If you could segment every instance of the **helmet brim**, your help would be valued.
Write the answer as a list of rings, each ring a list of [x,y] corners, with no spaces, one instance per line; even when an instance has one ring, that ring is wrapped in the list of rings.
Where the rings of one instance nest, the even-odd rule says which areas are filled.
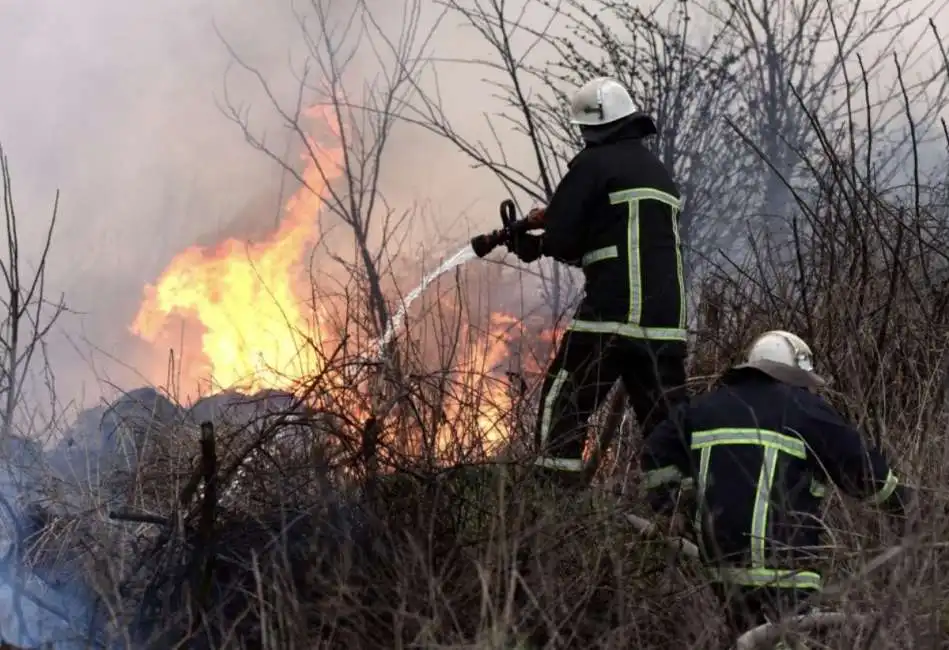
[[[578,118],[570,118],[570,125],[581,127],[603,127],[617,124],[621,122],[626,123],[639,122],[643,127],[643,137],[658,134],[658,130],[654,119],[648,113],[637,112],[622,116],[608,122],[602,122],[593,118],[588,119]]]
[[[570,124],[575,126],[584,127],[596,127],[613,125],[625,119],[628,116],[623,116],[607,122],[600,121],[594,118],[587,119],[575,118],[570,119]]]
[[[785,364],[766,360],[755,360],[734,366],[732,370],[755,369],[780,382],[803,388],[816,389],[821,388],[827,385],[827,380],[813,372]]]

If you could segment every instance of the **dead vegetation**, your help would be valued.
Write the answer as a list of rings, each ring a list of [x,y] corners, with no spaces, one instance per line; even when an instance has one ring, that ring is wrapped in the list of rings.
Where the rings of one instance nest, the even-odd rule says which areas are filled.
[[[470,458],[470,441],[480,437],[478,390],[451,373],[459,362],[449,354],[414,362],[413,342],[402,340],[401,369],[360,368],[360,378],[387,382],[396,399],[371,411],[366,380],[340,384],[331,374],[354,359],[337,352],[323,374],[298,387],[307,415],[270,415],[249,426],[219,420],[212,439],[208,426],[163,430],[157,436],[175,444],[156,448],[126,480],[131,497],[117,527],[89,523],[88,515],[52,516],[38,527],[29,559],[40,568],[76,554],[84,584],[103,610],[95,637],[113,636],[139,647],[249,648],[511,647],[531,626],[545,626],[556,648],[721,648],[719,615],[698,566],[654,541],[641,540],[620,515],[623,508],[639,511],[634,480],[623,502],[602,488],[567,512],[548,513],[528,527],[525,510],[542,498],[522,478],[519,440],[491,460]],[[828,633],[827,647],[936,648],[949,641],[942,622],[949,584],[944,577],[949,452],[944,368],[949,351],[943,270],[945,209],[934,204],[918,210],[834,169],[840,164],[828,150],[819,193],[800,201],[791,254],[750,241],[746,260],[721,259],[704,279],[693,366],[697,390],[737,356],[755,333],[770,327],[792,328],[813,341],[823,373],[832,380],[832,398],[886,449],[903,475],[923,492],[923,511],[915,535],[897,557],[868,575],[861,575],[870,558],[898,542],[874,513],[830,495],[827,512],[827,571],[839,588],[821,606],[863,618]],[[542,548],[528,584],[535,607],[514,607],[515,557],[528,540]],[[447,424],[468,451],[443,454],[424,442]],[[523,437],[531,420],[531,389],[514,402],[527,416],[510,430]],[[375,464],[367,462],[362,442],[371,426],[380,453]],[[442,332],[451,331],[449,313],[443,312]]]
[[[548,499],[525,480],[524,461],[540,377],[536,373],[551,350],[540,329],[511,327],[506,364],[466,363],[483,313],[471,288],[460,283],[438,294],[424,320],[401,339],[391,363],[366,363],[363,347],[344,337],[319,344],[323,371],[300,381],[289,404],[260,416],[213,414],[188,421],[123,420],[115,445],[131,447],[135,461],[77,478],[53,476],[21,510],[15,544],[2,566],[27,569],[44,582],[47,596],[29,595],[37,607],[68,624],[75,647],[251,649],[513,648],[530,629],[542,627],[555,648],[719,648],[725,646],[720,614],[699,566],[657,541],[640,538],[621,515],[627,510],[646,515],[637,498],[635,458],[637,436],[628,419],[619,428],[620,458],[607,457],[590,498],[554,512],[535,507]],[[824,647],[939,648],[949,644],[946,617],[949,454],[946,370],[949,350],[945,187],[927,187],[918,176],[908,185],[882,185],[863,162],[872,153],[848,146],[846,136],[829,136],[814,123],[818,151],[807,154],[807,191],[788,185],[795,203],[789,241],[757,236],[748,241],[742,258],[711,253],[701,267],[692,364],[693,387],[701,391],[762,329],[792,329],[811,341],[833,398],[884,450],[923,497],[917,529],[891,561],[867,573],[871,559],[899,542],[876,514],[830,494],[827,506],[827,574],[836,587],[821,606],[858,617],[825,635]],[[480,452],[487,421],[502,424],[509,438],[492,455]],[[372,287],[362,287],[362,313],[389,314]],[[528,581],[514,566],[528,543],[539,549]],[[523,582],[530,604],[515,603],[515,589]]]

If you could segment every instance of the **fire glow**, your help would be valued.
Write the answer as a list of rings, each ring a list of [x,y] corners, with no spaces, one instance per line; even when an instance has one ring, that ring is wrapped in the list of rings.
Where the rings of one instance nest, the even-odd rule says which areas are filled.
[[[312,294],[305,262],[319,239],[318,219],[327,185],[343,175],[343,150],[323,147],[310,140],[303,184],[286,204],[280,226],[262,241],[250,243],[231,238],[211,248],[192,246],[174,257],[155,283],[144,288],[144,299],[131,327],[133,333],[154,345],[156,358],[162,358],[172,316],[200,330],[201,363],[178,380],[180,385],[209,387],[212,392],[234,388],[250,394],[265,389],[292,389],[300,381],[323,371],[318,343],[330,334],[324,331],[310,301]],[[467,405],[447,403],[442,406],[449,422],[468,417],[480,434],[483,445],[500,442],[508,437],[508,417],[512,395],[498,375],[511,351],[511,343],[526,334],[524,322],[506,314],[492,313],[488,333],[470,338],[453,370],[462,383]],[[161,384],[167,371],[161,362],[148,375],[153,384]],[[439,448],[454,436],[452,425],[437,434]],[[324,118],[339,142],[339,126]]]
[[[132,332],[147,341],[156,344],[172,313],[202,326],[202,352],[207,365],[207,377],[187,377],[191,383],[210,384],[214,389],[235,388],[251,391],[290,388],[298,378],[321,371],[319,357],[307,340],[319,339],[319,327],[306,304],[306,279],[301,277],[306,256],[319,239],[318,220],[326,185],[341,174],[342,151],[338,148],[326,149],[311,140],[305,158],[307,165],[303,173],[304,183],[286,204],[279,228],[263,241],[250,243],[229,239],[210,249],[194,246],[177,255],[154,284],[145,287],[145,297],[131,328]],[[332,120],[324,120],[338,137],[339,129]]]

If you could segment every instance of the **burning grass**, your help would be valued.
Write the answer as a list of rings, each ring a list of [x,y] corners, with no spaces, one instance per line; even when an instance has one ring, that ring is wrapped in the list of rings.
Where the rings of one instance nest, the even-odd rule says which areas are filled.
[[[19,550],[23,564],[56,588],[96,607],[65,612],[82,646],[169,648],[509,648],[539,630],[559,648],[723,648],[722,620],[699,567],[654,541],[641,540],[620,515],[629,509],[643,515],[634,460],[637,436],[628,419],[621,426],[622,458],[608,458],[590,495],[552,507],[549,496],[526,479],[525,459],[541,372],[556,336],[544,323],[478,309],[471,286],[445,282],[422,301],[388,361],[367,361],[364,337],[346,335],[358,309],[336,296],[319,312],[325,335],[307,337],[306,372],[280,374],[281,406],[260,410],[253,404],[272,403],[268,394],[196,417],[124,419],[114,433],[135,459],[84,480],[51,479],[29,511]],[[825,151],[828,172],[814,179],[819,194],[801,205],[793,245],[778,249],[766,241],[749,241],[747,260],[714,259],[702,273],[692,364],[695,389],[700,390],[763,329],[793,329],[812,341],[824,374],[832,381],[830,397],[886,449],[900,473],[921,490],[918,526],[895,559],[866,575],[869,559],[898,541],[876,514],[831,494],[828,500],[826,574],[839,586],[822,605],[863,619],[828,633],[827,647],[922,648],[949,644],[944,621],[949,592],[945,561],[949,411],[945,398],[949,316],[946,288],[945,208],[911,209],[841,174],[835,154]],[[231,374],[230,357],[210,360]]]
[[[157,523],[123,522],[111,527],[91,526],[79,514],[44,523],[31,556],[37,566],[84,548],[82,571],[101,599],[112,631],[132,630],[137,642],[168,648],[187,639],[191,648],[253,648],[510,647],[529,630],[543,628],[558,647],[611,648],[722,647],[720,616],[696,565],[638,537],[619,515],[623,507],[639,512],[634,471],[623,501],[605,489],[606,475],[588,501],[551,511],[536,507],[548,499],[524,479],[523,444],[536,404],[537,376],[525,371],[526,392],[505,385],[504,399],[495,398],[494,385],[510,384],[505,372],[531,368],[491,367],[518,345],[545,345],[538,333],[510,327],[499,343],[470,326],[469,314],[444,308],[398,343],[399,367],[360,367],[373,381],[339,382],[332,377],[355,360],[346,353],[325,353],[324,371],[294,386],[301,412],[218,424],[211,457],[193,423],[155,432],[165,443],[126,477],[127,511],[158,513]],[[866,618],[829,635],[829,648],[862,643],[875,648],[937,647],[949,639],[941,624],[949,585],[943,577],[948,451],[943,392],[949,314],[930,280],[942,258],[922,251],[913,214],[897,210],[858,215],[841,209],[833,192],[819,201],[794,254],[808,274],[784,263],[735,262],[740,272],[711,271],[703,288],[693,375],[714,375],[762,328],[789,327],[812,339],[837,401],[883,444],[902,474],[922,488],[920,526],[902,554],[870,575],[859,575],[870,558],[898,540],[872,512],[831,495],[828,507],[827,573],[844,587],[824,606]],[[832,234],[855,219],[873,218],[905,234],[898,248],[882,228],[875,246],[860,247]],[[529,604],[515,599],[514,560],[528,543],[538,551],[528,564]],[[507,437],[493,455],[471,455],[475,442],[493,439],[484,418],[506,423]],[[510,326],[509,319],[494,316],[487,325]],[[919,262],[894,267],[893,256]]]

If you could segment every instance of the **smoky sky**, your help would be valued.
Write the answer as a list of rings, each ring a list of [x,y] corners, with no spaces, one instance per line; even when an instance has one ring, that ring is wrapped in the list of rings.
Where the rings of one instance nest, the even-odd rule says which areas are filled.
[[[286,143],[286,132],[252,77],[237,70],[221,38],[270,82],[284,106],[292,106],[296,85],[294,74],[306,51],[294,10],[305,13],[307,2],[242,2],[238,0],[165,0],[149,2],[117,2],[113,0],[5,0],[0,7],[0,139],[11,162],[24,246],[36,250],[57,188],[61,190],[60,216],[49,271],[49,292],[63,292],[71,309],[51,339],[50,352],[60,386],[60,401],[90,402],[109,389],[96,375],[127,388],[142,381],[122,365],[136,367],[151,351],[126,330],[141,302],[143,285],[156,279],[175,254],[194,244],[211,244],[231,236],[246,238],[260,235],[275,223],[281,201],[294,186],[282,188],[279,167],[246,144],[240,129],[221,112],[225,83],[232,101],[247,109],[252,128],[279,151]],[[503,190],[488,172],[476,169],[453,146],[416,130],[400,127],[392,137],[384,163],[383,190],[395,207],[416,205],[428,222],[449,230],[460,244],[467,235],[493,223]],[[438,88],[460,130],[473,139],[492,139],[483,117],[499,108],[483,68],[460,64],[442,67]],[[430,52],[463,61],[489,56],[491,51],[473,31],[459,28],[459,16],[449,16],[434,31]],[[368,4],[381,24],[397,29],[404,6],[402,0],[371,0]],[[496,122],[514,164],[530,164],[530,150]],[[362,47],[350,64],[364,81],[372,78],[377,64],[370,48]],[[421,39],[432,29],[439,4],[423,0]],[[329,3],[338,14],[346,14],[349,2]]]
[[[88,364],[72,351],[66,335],[88,355],[90,343],[117,357],[135,357],[135,345],[125,330],[140,301],[143,284],[155,278],[175,253],[200,240],[226,233],[245,208],[273,191],[276,176],[272,165],[246,147],[233,125],[223,118],[215,102],[223,83],[227,55],[211,26],[214,18],[239,46],[265,66],[271,63],[255,32],[280,32],[277,17],[241,2],[213,4],[181,0],[157,3],[116,3],[105,0],[78,3],[44,0],[4,2],[0,41],[0,133],[12,170],[24,238],[35,249],[56,189],[61,189],[60,221],[55,236],[49,272],[50,290],[65,293],[69,307],[81,314],[65,316],[52,341],[51,355],[64,391],[99,393]],[[124,380],[98,355],[97,368],[119,382]]]
[[[124,387],[140,382],[131,370],[149,351],[126,330],[141,300],[143,285],[155,279],[176,253],[195,243],[211,244],[227,237],[261,234],[278,216],[280,172],[272,162],[246,144],[239,128],[222,113],[225,82],[233,102],[249,109],[251,125],[279,149],[287,137],[253,79],[237,70],[221,38],[270,82],[288,106],[297,87],[291,70],[304,54],[294,9],[289,2],[250,3],[233,0],[167,0],[135,3],[106,0],[6,0],[0,9],[0,140],[10,160],[24,246],[31,251],[38,250],[56,189],[61,191],[59,219],[48,274],[50,293],[64,293],[72,313],[65,316],[50,341],[50,353],[59,383],[61,401],[93,402],[113,381]],[[479,180],[450,146],[403,130],[397,133],[390,148],[386,179],[391,201],[418,203],[435,221],[453,222],[483,196]],[[476,104],[485,97],[474,75],[466,83],[451,79],[444,88],[457,104]],[[383,24],[398,23],[402,2],[373,3]],[[455,186],[434,182],[453,159]],[[374,58],[364,53],[351,64],[370,72]],[[457,29],[451,39],[462,56]]]

